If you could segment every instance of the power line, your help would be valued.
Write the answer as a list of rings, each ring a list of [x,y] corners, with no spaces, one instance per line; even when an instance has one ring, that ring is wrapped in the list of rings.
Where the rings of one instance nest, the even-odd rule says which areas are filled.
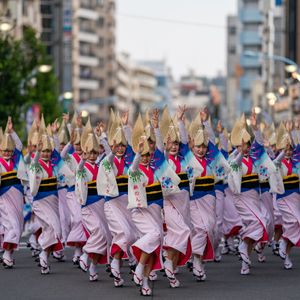
[[[187,26],[189,26],[204,27],[218,29],[227,29],[227,26],[220,25],[214,24],[203,23],[194,21],[190,21],[174,19],[170,19],[154,17],[137,15],[130,14],[124,13],[118,13],[119,16],[122,17],[134,19],[138,19],[142,20],[151,21],[162,22],[172,24],[179,24]]]

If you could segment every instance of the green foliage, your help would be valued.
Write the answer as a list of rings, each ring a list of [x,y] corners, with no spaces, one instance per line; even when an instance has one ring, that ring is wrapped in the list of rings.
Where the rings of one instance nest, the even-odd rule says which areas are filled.
[[[25,114],[27,110],[32,104],[37,103],[41,105],[41,110],[44,114],[46,122],[53,121],[60,113],[60,108],[58,102],[58,82],[53,69],[49,72],[45,73],[38,72],[38,66],[47,64],[51,66],[51,61],[46,53],[45,47],[42,43],[36,36],[36,32],[31,28],[25,28],[23,32],[23,39],[17,40],[8,35],[0,35],[0,126],[4,127],[8,116],[12,116],[15,128],[19,132],[24,132],[25,124]]]

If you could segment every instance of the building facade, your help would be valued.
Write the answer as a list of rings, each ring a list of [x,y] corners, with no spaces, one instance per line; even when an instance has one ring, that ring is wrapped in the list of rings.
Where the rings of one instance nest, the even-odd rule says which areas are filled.
[[[27,26],[33,27],[36,31],[38,36],[40,35],[41,31],[41,25],[40,4],[40,0],[21,0],[17,1],[9,0],[2,0],[0,3],[0,28],[1,32],[5,32],[12,35],[18,39],[22,38],[23,32],[23,28]]]

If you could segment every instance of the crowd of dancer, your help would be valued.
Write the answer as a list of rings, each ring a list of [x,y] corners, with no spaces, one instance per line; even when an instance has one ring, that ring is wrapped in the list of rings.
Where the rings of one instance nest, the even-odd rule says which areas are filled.
[[[129,263],[133,280],[144,297],[152,294],[149,282],[157,279],[157,271],[163,269],[172,289],[180,286],[177,273],[180,267],[188,266],[198,282],[206,280],[205,262],[221,260],[222,255],[230,252],[238,254],[241,262],[241,275],[248,275],[251,269],[251,253],[255,250],[259,262],[265,262],[264,247],[270,245],[274,254],[281,258],[285,269],[292,269],[291,251],[294,246],[300,246],[300,199],[299,182],[300,160],[300,125],[297,121],[281,123],[275,128],[274,124],[257,123],[257,116],[253,112],[248,125],[244,115],[237,120],[230,135],[220,122],[213,129],[207,109],[200,111],[190,123],[185,119],[186,107],[179,107],[176,114],[172,117],[167,107],[161,113],[156,109],[137,118],[133,126],[129,125],[127,112],[121,114],[111,111],[108,124],[99,123],[93,128],[89,119],[83,126],[82,117],[75,113],[71,121],[68,114],[63,115],[61,125],[56,121],[46,127],[43,116],[34,121],[30,130],[26,150],[14,129],[12,119],[8,119],[6,129],[0,133],[0,238],[3,266],[11,269],[14,265],[14,251],[18,249],[24,228],[30,233],[28,242],[42,274],[50,273],[50,255],[61,261],[65,260],[64,247],[73,247],[73,263],[89,275],[89,281],[95,281],[99,278],[97,270],[102,264],[112,278],[116,288],[124,285],[121,269],[125,260]]]

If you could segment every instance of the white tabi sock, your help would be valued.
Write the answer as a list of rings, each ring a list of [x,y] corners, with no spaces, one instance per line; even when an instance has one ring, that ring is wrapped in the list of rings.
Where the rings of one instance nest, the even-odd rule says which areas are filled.
[[[140,278],[144,277],[143,276],[145,265],[141,264],[143,263],[138,263],[138,265],[136,267],[135,271],[136,275]]]
[[[120,259],[113,258],[111,264],[111,268],[114,275],[116,276],[114,273],[115,270],[117,273],[120,273]]]
[[[96,264],[95,265],[92,261],[89,268],[89,271],[90,275],[93,275],[97,273],[97,269]]]
[[[173,262],[167,258],[166,257],[165,263],[164,261],[165,272],[167,276],[168,277],[173,278],[174,276]]]
[[[74,257],[80,257],[82,255],[82,251],[81,247],[76,247],[74,253]]]

